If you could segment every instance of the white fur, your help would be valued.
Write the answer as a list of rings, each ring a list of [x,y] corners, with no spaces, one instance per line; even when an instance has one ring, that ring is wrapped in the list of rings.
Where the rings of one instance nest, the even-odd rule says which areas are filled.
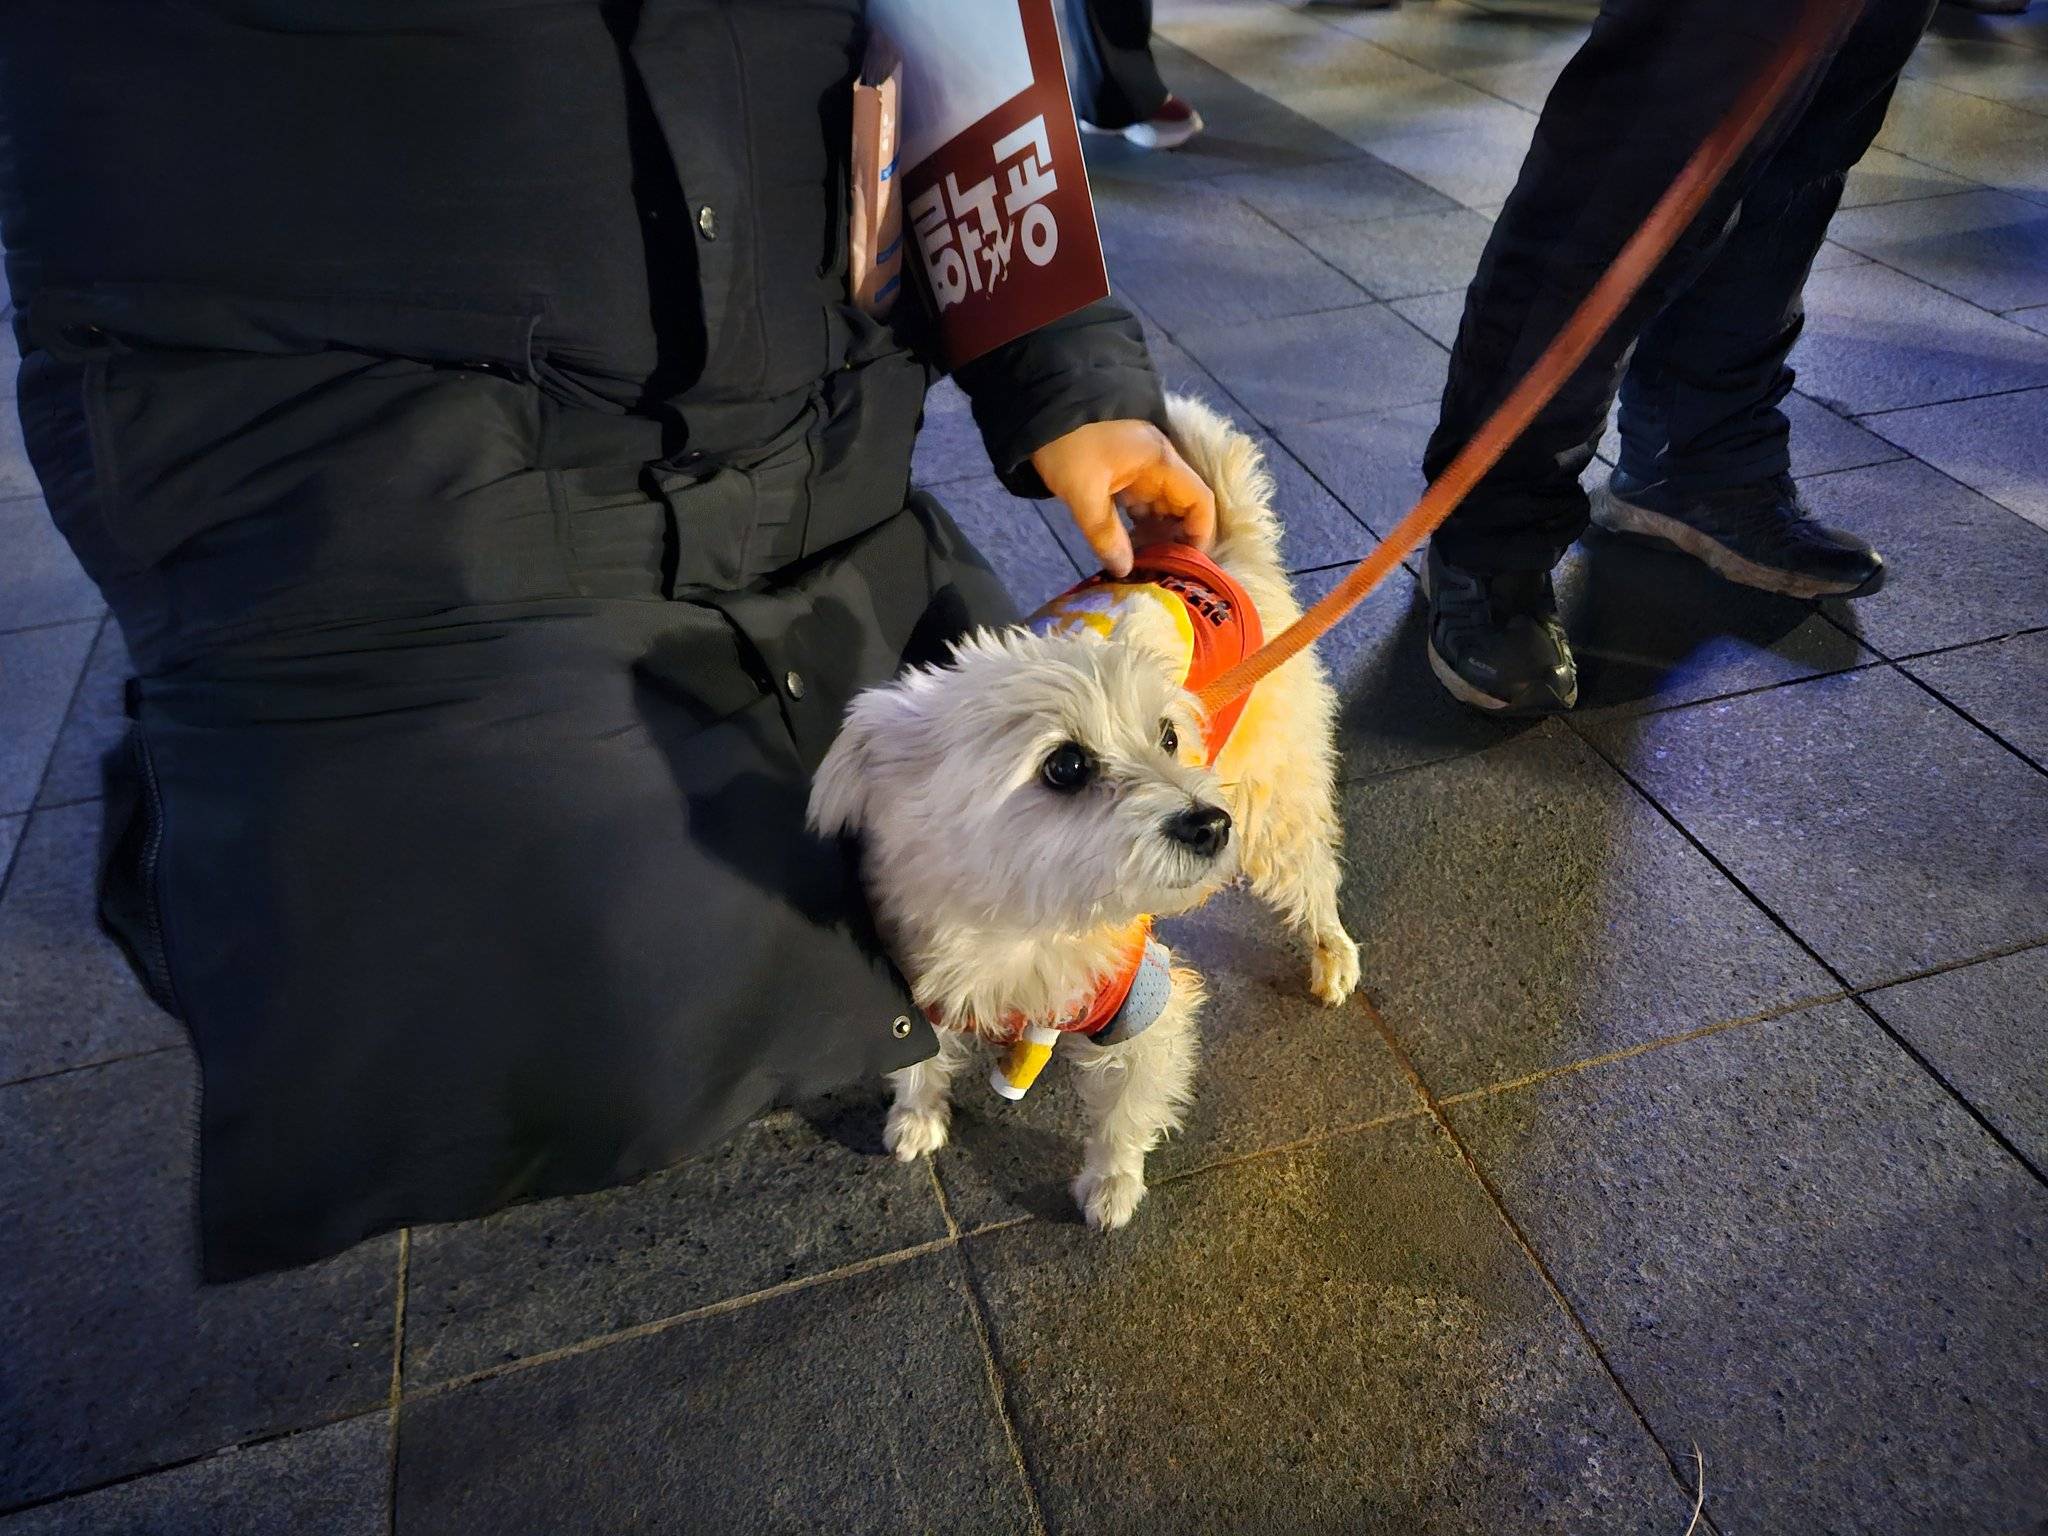
[[[937,1056],[892,1075],[895,1096],[884,1139],[906,1161],[942,1148],[948,1135],[950,1079],[971,1059],[972,1037],[1003,1038],[1005,1018],[1053,1019],[1083,1004],[1124,952],[1130,926],[1142,914],[1168,916],[1193,908],[1241,872],[1309,946],[1311,991],[1330,1005],[1344,1001],[1358,982],[1358,951],[1339,921],[1333,692],[1312,651],[1295,658],[1258,685],[1214,769],[1200,764],[1200,705],[1176,684],[1145,636],[1041,635],[1009,629],[963,640],[946,666],[920,669],[858,695],[814,783],[809,819],[821,834],[861,833],[864,877],[884,936],[922,1004],[943,1020]],[[1074,1193],[1091,1226],[1122,1227],[1144,1196],[1144,1155],[1178,1124],[1192,1094],[1201,985],[1194,972],[1175,966],[1168,1008],[1146,1032],[1112,1047],[1067,1035],[1060,1051],[1077,1065],[1092,1124]],[[1279,558],[1272,483],[1255,444],[1199,401],[1171,397],[1168,418],[1177,447],[1216,493],[1219,531],[1213,557],[1247,590],[1269,636],[1300,614]],[[1167,817],[1194,806],[1224,806],[1234,818],[1228,847],[1207,859],[1163,833]],[[1055,794],[1039,777],[1047,753],[1068,740],[1085,745],[1100,767],[1096,782],[1076,795]],[[1160,722],[1172,722],[1182,747],[1172,758],[1160,746]]]

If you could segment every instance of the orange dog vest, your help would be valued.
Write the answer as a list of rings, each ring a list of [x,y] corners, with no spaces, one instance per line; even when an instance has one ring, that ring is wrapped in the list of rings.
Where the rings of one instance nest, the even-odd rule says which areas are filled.
[[[1189,545],[1170,543],[1149,546],[1135,553],[1133,573],[1121,579],[1098,573],[1055,597],[1031,617],[1031,627],[1043,633],[1065,633],[1085,629],[1106,636],[1140,612],[1156,613],[1166,621],[1160,630],[1176,639],[1181,686],[1194,692],[1264,644],[1257,612],[1243,588],[1207,555]],[[1209,717],[1204,733],[1207,761],[1212,765],[1244,709],[1247,695],[1237,698]]]

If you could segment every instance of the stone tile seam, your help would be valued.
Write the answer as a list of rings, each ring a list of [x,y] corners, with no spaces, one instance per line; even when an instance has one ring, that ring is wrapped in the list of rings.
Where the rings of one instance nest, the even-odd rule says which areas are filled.
[[[306,1423],[242,1438],[196,1453],[167,1460],[15,1504],[0,1505],[0,1520],[178,1471],[224,1456],[274,1445],[294,1438],[362,1420],[387,1411],[382,1403],[328,1415]]]
[[[1647,791],[1643,785],[1597,743],[1575,730],[1581,741],[1598,756],[1696,850],[1705,860],[1817,966],[1838,983],[1845,993],[1854,994],[1859,991],[1786,920],[1731,869],[1671,811]],[[1980,1128],[2041,1182],[2048,1183],[2048,1174],[2020,1154],[2009,1139],[1951,1082],[1879,1020],[1880,1027]]]
[[[1002,1432],[1013,1469],[1017,1477],[1034,1536],[1049,1536],[1041,1498],[1031,1471],[1008,1392],[1008,1381],[996,1355],[985,1303],[960,1238],[961,1232],[933,1158],[922,1159],[934,1196],[946,1225],[952,1258],[962,1286],[965,1305],[981,1359],[992,1412]]]
[[[34,818],[41,812],[36,804],[48,782],[50,768],[55,756],[57,743],[71,719],[83,692],[85,680],[91,669],[91,654],[108,619],[103,614],[97,622],[93,642],[87,646],[77,675],[74,679],[56,732],[52,735],[47,753],[37,778],[34,793],[30,795],[26,809],[30,819],[22,827],[22,842],[26,841],[34,826]],[[15,855],[4,870],[0,870],[0,903],[4,900],[15,870],[20,863],[18,846]]]
[[[387,1536],[396,1536],[398,1517],[399,1462],[401,1446],[401,1411],[403,1404],[403,1371],[409,1278],[411,1228],[401,1228],[398,1235],[391,1371],[387,1407]]]
[[[2037,772],[2048,775],[2048,764],[2033,757],[1997,730],[1980,720],[1952,698],[1899,663],[1893,663],[1893,667],[1912,685],[1929,695],[1981,734],[1987,737]]]
[[[969,1240],[1040,1220],[1026,1215],[960,1230],[928,1159],[949,1236],[688,1310],[408,1392],[402,1388],[403,1312],[409,1256],[410,1229],[400,1229],[400,1280],[395,1307],[391,1398],[383,1405],[329,1417],[281,1431],[251,1437],[0,1510],[0,1515],[17,1513],[184,1467],[207,1459],[382,1412],[393,1418],[393,1488],[397,1453],[397,1414],[405,1403],[422,1401],[506,1374],[665,1331],[673,1327],[837,1281],[948,1248],[966,1249]],[[1445,1096],[1433,1104],[1421,1079],[1396,1041],[1389,1041],[1419,1102],[1416,1108],[1385,1114],[1177,1171],[1155,1181],[1154,1188],[1165,1188],[1225,1169],[1307,1150],[1317,1145],[1424,1118],[1441,1122],[1440,1110],[1758,1023],[1769,1022],[1817,1006],[1851,999],[2048,945],[2044,937],[1878,981],[1860,992],[1840,991],[1796,1000],[1773,1009],[1692,1029],[1620,1050]],[[1362,997],[1361,1004],[1385,1039],[1391,1032],[1376,1007]],[[64,1071],[80,1071],[111,1064],[103,1062]],[[138,1055],[160,1054],[166,1047]]]
[[[1536,1246],[1511,1214],[1503,1197],[1455,1129],[1388,1023],[1369,999],[1360,999],[1369,1018],[1427,1110],[1429,1118],[1497,1214],[1511,1238],[1536,1273],[1558,1310],[1583,1342],[1611,1386],[1651,1444],[1662,1454],[1676,1485],[1687,1495],[1695,1491],[1683,1473],[1680,1460],[1660,1437],[1597,1338],[1571,1302]]]
[[[0,639],[72,626],[102,623],[107,616],[104,606],[98,614],[81,614],[65,618],[46,620],[24,625],[12,626],[0,626]]]

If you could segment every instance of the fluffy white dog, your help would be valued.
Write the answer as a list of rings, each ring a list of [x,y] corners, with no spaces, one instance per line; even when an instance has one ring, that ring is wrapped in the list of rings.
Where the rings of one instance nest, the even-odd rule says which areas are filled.
[[[1346,1000],[1359,980],[1358,950],[1338,917],[1338,827],[1334,803],[1334,693],[1312,651],[1294,658],[1257,685],[1221,744],[1187,688],[1189,612],[1202,623],[1202,602],[1130,601],[1148,571],[1143,556],[1129,584],[1093,583],[1057,599],[1031,628],[979,633],[960,643],[948,665],[915,670],[858,696],[814,783],[809,819],[821,834],[860,833],[864,876],[883,936],[940,1035],[937,1056],[891,1075],[895,1095],[884,1136],[895,1157],[908,1161],[944,1146],[950,1121],[948,1084],[980,1043],[1007,1044],[1027,1022],[1073,1030],[1109,988],[1131,988],[1151,916],[1186,912],[1241,874],[1310,949],[1310,990],[1328,1005]],[[1062,1033],[1061,1048],[1079,1066],[1091,1123],[1074,1195],[1091,1226],[1112,1230],[1128,1222],[1145,1193],[1144,1159],[1190,1103],[1202,986],[1195,972],[1175,965],[1157,977],[1155,1016],[1134,1032]],[[1168,420],[1178,449],[1215,492],[1218,527],[1213,559],[1271,634],[1300,615],[1279,557],[1272,484],[1256,444],[1198,401],[1171,397]],[[1122,601],[1112,621],[1101,614],[1104,590]]]

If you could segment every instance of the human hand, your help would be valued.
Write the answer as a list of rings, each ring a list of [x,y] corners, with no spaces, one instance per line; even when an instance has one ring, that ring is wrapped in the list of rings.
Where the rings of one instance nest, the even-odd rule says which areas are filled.
[[[1063,501],[1108,574],[1119,578],[1132,569],[1132,540],[1117,513],[1123,507],[1143,541],[1176,540],[1207,550],[1215,536],[1215,506],[1212,491],[1188,465],[1165,434],[1148,421],[1126,419],[1086,424],[1043,446],[1031,456],[1031,462],[1049,491]]]

